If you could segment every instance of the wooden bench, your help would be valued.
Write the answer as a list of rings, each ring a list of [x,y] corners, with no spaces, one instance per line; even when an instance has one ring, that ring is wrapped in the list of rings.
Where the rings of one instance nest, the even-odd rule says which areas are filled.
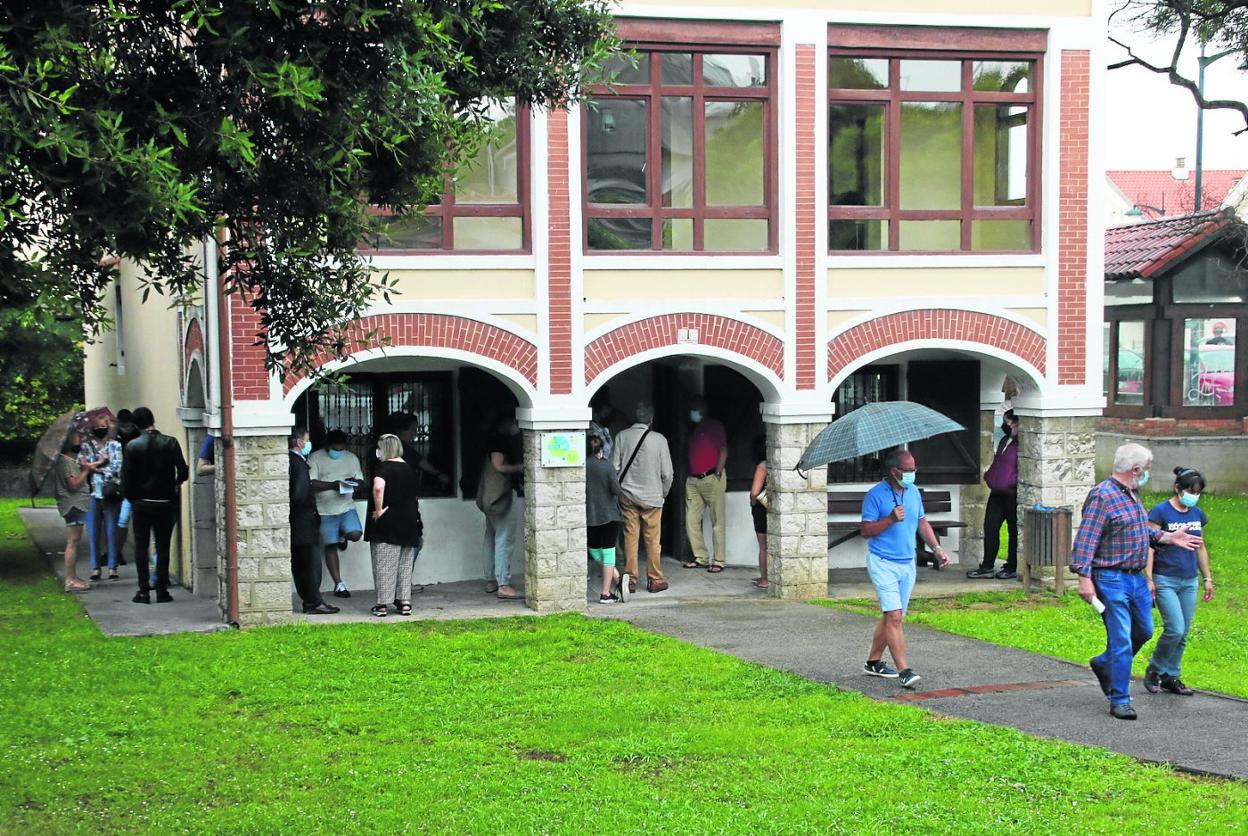
[[[862,505],[867,491],[861,490],[842,491],[828,490],[828,513],[852,515],[857,519],[850,521],[828,522],[828,548],[834,548],[859,536]],[[938,540],[951,530],[965,528],[968,524],[959,520],[933,519],[934,514],[951,514],[953,509],[951,491],[920,489],[926,516]],[[916,533],[916,558],[918,565],[930,565],[939,570],[939,562],[934,553],[928,550],[920,535]]]

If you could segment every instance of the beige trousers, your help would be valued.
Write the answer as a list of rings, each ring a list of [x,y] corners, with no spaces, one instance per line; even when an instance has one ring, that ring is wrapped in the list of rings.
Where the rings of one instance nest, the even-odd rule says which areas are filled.
[[[725,516],[726,475],[712,475],[701,478],[687,477],[686,482],[686,517],[687,531],[694,559],[699,564],[710,565],[712,557],[708,552],[703,533],[703,518],[705,510],[709,510],[713,529],[714,549],[713,561],[717,565],[724,566],[726,545]]]
[[[644,535],[647,558],[647,579],[652,580],[663,580],[661,564],[661,532],[662,508],[653,508],[639,504],[626,497],[621,497],[620,506],[623,519],[623,531],[625,567],[623,571],[633,578],[638,578],[638,556],[640,541]]]

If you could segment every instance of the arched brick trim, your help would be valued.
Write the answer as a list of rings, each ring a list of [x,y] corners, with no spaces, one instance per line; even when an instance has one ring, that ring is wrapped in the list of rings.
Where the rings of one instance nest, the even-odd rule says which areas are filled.
[[[532,384],[537,385],[537,347],[531,342],[513,333],[477,320],[448,315],[421,313],[398,314],[382,314],[366,317],[353,323],[345,333],[348,351],[353,353],[364,348],[407,347],[446,348],[482,356],[514,369]],[[330,351],[317,356],[317,365],[326,365],[337,359]],[[284,391],[288,394],[301,378],[288,377],[284,384]],[[367,341],[364,336],[375,330],[377,335]]]
[[[197,317],[191,319],[186,327],[183,340],[183,349],[181,367],[180,371],[184,389],[193,361],[200,357],[201,373],[204,377],[203,383],[206,388],[209,384],[206,375],[206,366],[201,359],[206,357],[204,335],[200,321]],[[183,402],[186,402],[187,392],[183,391]]]
[[[832,380],[858,358],[881,348],[914,340],[931,339],[957,340],[988,345],[1017,356],[1044,374],[1047,342],[1044,337],[1023,325],[991,314],[951,309],[924,309],[897,313],[870,320],[841,333],[829,342],[828,363],[828,380]]]
[[[698,333],[696,343],[729,351],[753,360],[782,378],[784,374],[784,347],[780,339],[755,326],[723,316],[688,312],[657,316],[623,325],[599,337],[587,346],[585,353],[585,380],[588,385],[606,369],[631,356],[653,349],[677,345],[680,329],[695,329]]]

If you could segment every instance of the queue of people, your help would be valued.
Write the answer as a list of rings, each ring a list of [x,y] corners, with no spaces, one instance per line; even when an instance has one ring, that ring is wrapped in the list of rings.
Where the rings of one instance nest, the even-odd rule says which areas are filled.
[[[158,603],[170,602],[169,567],[172,534],[180,512],[180,486],[190,476],[178,440],[159,433],[152,410],[142,407],[132,410],[120,410],[115,421],[106,411],[99,414],[85,432],[75,427],[70,430],[54,465],[54,493],[67,529],[64,589],[69,592],[89,590],[91,581],[100,581],[106,568],[110,582],[119,579],[118,567],[125,563],[122,553],[127,530],[133,525],[136,555],[155,554],[154,566],[150,571],[145,559],[138,560],[138,589],[132,601],[150,605],[153,588]],[[79,579],[76,570],[77,551],[85,530],[91,570],[88,579]]]

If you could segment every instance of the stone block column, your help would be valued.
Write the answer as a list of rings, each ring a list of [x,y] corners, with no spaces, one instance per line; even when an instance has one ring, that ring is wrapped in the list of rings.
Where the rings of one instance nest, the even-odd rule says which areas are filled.
[[[234,441],[237,470],[236,490],[237,494],[239,614],[240,626],[286,623],[293,619],[289,515],[289,465],[286,435],[236,435]],[[223,497],[223,479],[217,479],[218,506],[217,531],[221,585],[220,604],[224,609],[227,600],[225,562],[225,511]],[[218,457],[222,453],[218,441]]]
[[[1093,417],[1046,414],[1042,411],[1015,408],[1020,420],[1019,439],[1019,502],[1020,562],[1027,537],[1024,521],[1026,509],[1038,504],[1071,507],[1073,525],[1077,528],[1080,518],[1082,503],[1095,481],[1095,426]],[[1065,556],[1059,556],[1059,560],[1064,566]]]
[[[521,424],[524,429],[524,481],[525,485],[524,532],[524,571],[526,604],[537,612],[584,611],[587,605],[587,567],[585,469],[583,464],[567,467],[543,467],[541,452],[542,437],[545,433],[558,432],[584,436],[586,423],[560,427],[531,421],[521,417]]]
[[[827,488],[826,467],[816,468],[803,476],[794,468],[811,440],[828,425],[828,419],[811,422],[811,416],[778,416],[765,414],[767,449],[768,532],[767,536],[768,572],[772,597],[790,600],[805,600],[826,597],[828,589]]]

